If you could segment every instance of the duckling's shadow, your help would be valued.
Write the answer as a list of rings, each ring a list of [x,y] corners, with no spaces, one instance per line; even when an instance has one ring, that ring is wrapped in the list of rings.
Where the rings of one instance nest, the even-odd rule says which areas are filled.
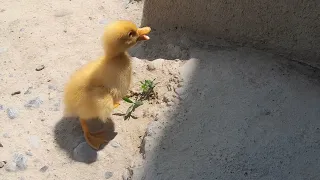
[[[56,143],[58,144],[60,148],[67,152],[70,158],[74,160],[79,162],[83,162],[89,164],[95,162],[97,159],[97,151],[92,148],[86,143],[80,123],[78,118],[67,118],[63,117],[55,126],[54,132],[55,138]],[[114,139],[117,134],[114,130],[115,130],[113,121],[111,120],[106,123],[102,123],[101,121],[97,120],[88,121],[88,125],[91,132],[99,130],[103,127],[106,131],[106,138],[107,142],[99,149],[101,150],[113,139]]]

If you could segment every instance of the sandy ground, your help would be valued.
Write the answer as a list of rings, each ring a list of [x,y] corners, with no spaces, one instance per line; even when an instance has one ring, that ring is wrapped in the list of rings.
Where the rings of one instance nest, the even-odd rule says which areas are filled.
[[[117,179],[127,178],[127,168],[131,166],[134,157],[139,156],[139,147],[148,123],[171,106],[161,101],[164,96],[172,97],[167,93],[167,87],[171,80],[177,78],[174,69],[179,66],[180,61],[172,61],[166,64],[160,59],[148,67],[148,61],[141,59],[133,58],[134,71],[133,90],[139,91],[140,81],[156,78],[159,83],[155,89],[158,93],[160,100],[142,106],[133,114],[138,117],[124,122],[123,117],[115,116],[113,118],[117,135],[103,150],[96,152],[88,148],[83,139],[82,132],[77,120],[62,119],[62,95],[63,86],[73,71],[87,62],[99,57],[102,53],[100,38],[105,24],[113,20],[120,19],[132,20],[139,25],[142,12],[142,2],[118,1],[114,0],[108,1],[23,1],[0,1],[0,67],[1,87],[0,98],[1,109],[0,144],[0,159],[1,163],[0,176],[2,180],[27,179]],[[114,113],[124,113],[128,107],[124,102]],[[74,150],[81,142],[80,153],[84,153],[83,157],[74,155]],[[96,162],[89,164],[77,161],[83,161]],[[4,160],[8,163],[2,168]]]
[[[150,34],[151,40],[132,49],[134,74],[132,90],[139,91],[140,81],[155,78],[159,83],[154,90],[158,93],[158,99],[149,102],[138,108],[134,115],[138,118],[125,121],[119,116],[113,115],[114,131],[107,146],[97,152],[90,149],[84,141],[81,129],[76,119],[62,119],[62,94],[63,86],[72,72],[83,64],[102,55],[100,38],[105,24],[116,19],[129,19],[139,24],[142,14],[143,1],[53,1],[0,1],[0,67],[1,87],[0,114],[2,123],[0,127],[0,178],[6,180],[21,179],[71,179],[157,180],[188,179],[261,179],[265,180],[300,179],[320,179],[319,158],[320,120],[320,98],[319,71],[273,55],[243,47],[239,48],[220,40],[211,38],[209,43],[205,43],[208,39],[186,33],[154,32]],[[124,113],[129,106],[123,101],[115,113]]]

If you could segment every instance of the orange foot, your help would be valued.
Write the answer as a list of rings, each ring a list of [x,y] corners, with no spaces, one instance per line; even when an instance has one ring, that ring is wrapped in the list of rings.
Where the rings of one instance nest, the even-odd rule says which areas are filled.
[[[83,120],[79,120],[81,121],[81,125],[83,130],[86,141],[90,146],[96,150],[100,149],[100,146],[105,143],[107,142],[106,139],[106,133],[105,131],[101,131],[93,133],[89,132],[89,130],[85,121]]]
[[[118,107],[120,104],[121,103],[115,103],[114,105],[114,109]]]

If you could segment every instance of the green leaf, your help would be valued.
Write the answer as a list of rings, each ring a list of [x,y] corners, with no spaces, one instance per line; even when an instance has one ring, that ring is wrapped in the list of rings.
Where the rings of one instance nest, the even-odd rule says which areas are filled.
[[[129,103],[133,103],[134,102],[127,97],[124,97],[123,100]]]

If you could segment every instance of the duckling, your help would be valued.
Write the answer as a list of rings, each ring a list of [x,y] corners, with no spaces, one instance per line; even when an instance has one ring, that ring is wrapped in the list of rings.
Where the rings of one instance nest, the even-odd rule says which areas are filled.
[[[87,143],[93,148],[97,150],[106,142],[105,138],[106,132],[102,130],[97,132],[90,132],[87,125],[87,121],[99,118],[104,123],[110,120],[111,114],[114,108],[116,108],[121,100],[128,92],[131,83],[132,69],[130,56],[127,52],[127,50],[138,42],[151,39],[147,35],[151,31],[151,27],[146,27],[138,28],[133,22],[125,20],[118,20],[106,26],[103,37],[104,56],[85,65],[72,74],[70,80],[66,83],[64,91],[64,102],[65,106],[64,113],[64,117],[78,117]]]

